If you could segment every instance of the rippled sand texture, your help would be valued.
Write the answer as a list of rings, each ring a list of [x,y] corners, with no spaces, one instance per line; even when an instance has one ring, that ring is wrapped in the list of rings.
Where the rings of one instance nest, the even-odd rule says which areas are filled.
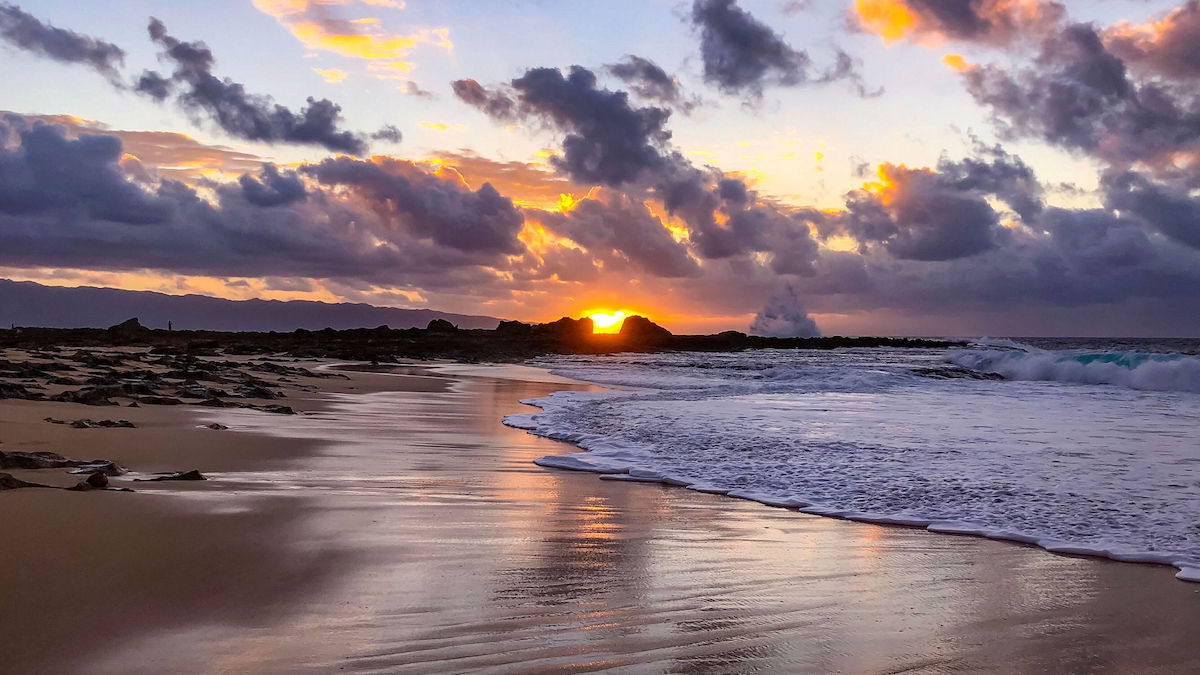
[[[646,672],[894,672],[908,669],[1034,671],[1131,670],[1173,672],[1200,669],[1193,632],[1200,623],[1200,588],[1174,581],[1171,569],[1060,556],[1022,545],[829,519],[681,489],[596,480],[595,476],[540,468],[531,460],[564,451],[560,444],[500,425],[503,415],[523,410],[516,400],[544,395],[563,385],[474,377],[420,379],[359,375],[357,383],[376,390],[403,381],[425,391],[337,394],[316,414],[283,420],[253,412],[215,411],[205,418],[231,426],[227,443],[252,443],[263,432],[296,446],[296,461],[261,471],[215,472],[212,481],[181,491],[87,495],[88,501],[39,503],[46,495],[0,494],[0,524],[8,551],[0,564],[0,578],[10,581],[26,561],[39,560],[42,575],[23,574],[24,588],[0,593],[0,655],[23,670],[110,672],[462,672],[580,672],[610,668]],[[57,630],[53,639],[29,639],[23,630]]]

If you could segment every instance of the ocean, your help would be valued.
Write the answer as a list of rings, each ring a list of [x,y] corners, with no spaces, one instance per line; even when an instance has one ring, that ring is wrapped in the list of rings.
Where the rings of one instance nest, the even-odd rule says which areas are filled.
[[[967,347],[944,350],[760,350],[735,353],[672,353],[550,357],[533,363],[558,375],[608,386],[605,392],[561,392],[527,402],[541,411],[506,416],[505,424],[578,445],[580,450],[538,459],[542,466],[596,472],[603,479],[665,483],[825,516],[924,527],[937,532],[971,534],[1034,544],[1055,552],[1174,565],[1181,580],[1200,581],[1200,340],[1026,339],[978,339]]]

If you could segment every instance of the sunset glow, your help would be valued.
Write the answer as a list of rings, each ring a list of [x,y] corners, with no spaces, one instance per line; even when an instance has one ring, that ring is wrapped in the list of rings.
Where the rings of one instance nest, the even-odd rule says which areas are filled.
[[[619,332],[623,324],[624,319],[629,315],[623,311],[617,311],[615,312],[597,312],[587,315],[593,321],[594,327],[593,332],[597,334],[615,334]]]

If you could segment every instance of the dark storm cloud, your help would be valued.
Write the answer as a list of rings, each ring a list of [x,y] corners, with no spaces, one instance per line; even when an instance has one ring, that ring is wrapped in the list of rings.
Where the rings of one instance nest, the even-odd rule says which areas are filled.
[[[1120,211],[1123,215],[1139,218],[1149,226],[1174,240],[1196,249],[1200,249],[1200,200],[1187,190],[1176,189],[1156,183],[1134,172],[1124,172],[1107,176],[1102,181],[1106,207]]]
[[[635,55],[627,55],[623,61],[605,66],[607,71],[627,84],[633,93],[644,100],[670,106],[686,113],[695,108],[698,103],[695,99],[685,99],[677,80],[652,61]]]
[[[281,173],[274,164],[267,163],[263,165],[257,177],[247,174],[241,175],[239,179],[243,194],[247,201],[255,205],[265,207],[280,206],[303,200],[308,196],[301,177],[295,172],[289,171]]]
[[[31,125],[17,115],[6,115],[0,121],[0,213],[34,216],[51,211],[69,213],[72,218],[105,220],[134,225],[160,222],[170,217],[173,206],[170,202],[144,190],[127,179],[117,164],[122,155],[122,142],[114,136],[82,134],[75,140],[68,139],[62,128],[38,122]],[[19,140],[17,147],[4,148],[6,138],[8,143]]]
[[[392,215],[408,223],[413,230],[440,245],[464,251],[516,253],[523,247],[516,236],[523,226],[523,218],[510,199],[500,195],[488,182],[474,192],[430,175],[410,163],[391,159],[369,162],[340,157],[301,167],[303,172],[314,177],[323,185],[345,187]]]
[[[1137,82],[1131,79],[1123,61],[1107,49],[1094,26],[1074,23],[1046,42],[1034,66],[1014,73],[994,66],[974,67],[964,73],[968,89],[977,101],[990,107],[1002,130],[1013,136],[1035,137],[1074,151],[1085,153],[1120,169],[1139,162],[1158,176],[1200,182],[1200,105],[1190,92],[1174,90],[1156,81]]]
[[[266,164],[256,176],[244,175],[239,182],[207,184],[208,199],[182,183],[165,179],[148,188],[124,176],[120,164],[122,144],[115,136],[83,134],[71,140],[62,128],[8,115],[0,124],[0,264],[124,270],[152,269],[225,276],[273,276],[334,277],[391,283],[419,282],[430,288],[466,278],[494,280],[494,275],[476,275],[463,271],[503,263],[506,255],[520,248],[515,236],[523,221],[521,214],[487,185],[473,192],[460,184],[441,180],[408,163],[392,162],[383,167],[342,158],[303,167],[331,189],[302,184],[298,175]]]
[[[807,53],[793,49],[780,35],[738,6],[735,0],[695,0],[692,7],[691,20],[700,31],[702,61],[705,80],[727,93],[740,93],[760,94],[764,85],[773,84],[788,86],[799,84],[806,80],[810,59]]]
[[[880,182],[875,188],[856,190],[847,195],[845,210],[839,213],[809,212],[808,216],[824,235],[846,234],[863,243],[880,243],[896,258],[929,261],[941,261],[977,255],[1002,244],[1008,233],[1000,224],[1000,216],[986,198],[994,197],[1006,203],[1022,221],[1031,225],[1042,210],[1042,188],[1031,170],[1020,159],[996,148],[978,148],[979,155],[959,161],[943,159],[935,170],[883,165],[880,169]]]
[[[459,99],[471,106],[479,109],[493,119],[504,121],[512,121],[518,114],[516,102],[503,92],[489,91],[474,79],[464,79],[451,82],[452,90]]]
[[[211,118],[226,132],[235,137],[253,141],[318,145],[333,151],[361,155],[367,151],[367,144],[361,136],[341,129],[341,107],[327,99],[307,98],[308,105],[298,113],[276,103],[268,96],[247,93],[241,84],[211,74],[216,59],[203,42],[183,42],[170,35],[161,21],[151,18],[148,28],[150,38],[164,48],[164,56],[174,63],[175,70],[168,78],[154,71],[143,74],[135,86],[136,90],[161,101],[174,93],[177,102],[187,111]]]
[[[460,80],[452,84],[455,93],[462,100],[500,121],[511,121],[517,118],[536,118],[546,122],[563,132],[562,153],[551,158],[551,163],[574,180],[616,186],[637,180],[644,171],[662,168],[667,163],[661,151],[671,137],[665,126],[671,112],[665,108],[631,106],[627,93],[598,88],[594,72],[579,66],[572,66],[566,76],[555,68],[533,68],[510,83],[511,91],[488,91],[473,80]]]
[[[688,254],[686,247],[675,241],[660,219],[654,216],[645,205],[624,195],[618,195],[604,199],[590,199],[582,201],[565,214],[542,212],[537,219],[550,230],[579,244],[593,255],[608,260],[624,258],[641,270],[660,277],[680,277],[693,276],[700,273],[700,267]]]
[[[112,79],[116,79],[118,69],[124,62],[125,52],[120,47],[100,39],[45,24],[16,6],[8,3],[0,3],[0,38],[21,49],[39,54],[61,62],[86,64]]]
[[[1200,0],[1189,0],[1181,6],[1144,26],[1133,26],[1123,23],[1104,31],[1104,40],[1113,53],[1134,67],[1155,74],[1182,79],[1194,79],[1200,76]]]
[[[834,65],[822,73],[810,73],[811,59],[807,52],[792,48],[778,33],[740,7],[735,0],[694,0],[690,20],[700,32],[700,48],[705,80],[725,93],[747,96],[752,99],[760,98],[765,86],[794,86],[806,83],[826,83],[843,79],[851,82],[861,95],[870,96],[879,93],[867,91],[858,72],[858,61],[843,51],[837,50]]]

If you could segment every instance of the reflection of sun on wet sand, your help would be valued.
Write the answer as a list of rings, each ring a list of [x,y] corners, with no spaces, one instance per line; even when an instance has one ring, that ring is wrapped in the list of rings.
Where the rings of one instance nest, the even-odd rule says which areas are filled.
[[[1200,594],[1161,568],[1060,556],[1001,542],[838,521],[680,489],[618,483],[534,466],[532,459],[563,451],[563,445],[500,425],[503,415],[528,409],[516,402],[580,384],[524,381],[522,368],[461,366],[440,372],[348,373],[350,380],[272,374],[297,415],[282,415],[239,407],[151,406],[111,408],[26,400],[0,402],[0,451],[55,451],[69,457],[112,459],[138,474],[198,467],[209,481],[131,484],[136,493],[19,490],[0,492],[0,526],[9,554],[0,557],[0,647],[6,670],[134,672],[377,670],[387,672],[572,670],[639,667],[649,670],[759,670],[797,672],[1010,668],[1014,670],[1189,670],[1200,665],[1191,634],[1200,617]],[[42,420],[104,417],[111,409],[137,428],[75,428]]]

